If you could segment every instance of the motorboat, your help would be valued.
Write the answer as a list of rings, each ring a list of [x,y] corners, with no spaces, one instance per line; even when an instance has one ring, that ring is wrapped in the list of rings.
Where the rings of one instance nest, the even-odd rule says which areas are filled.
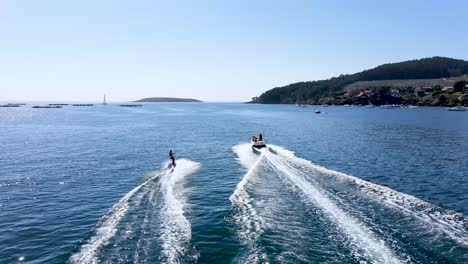
[[[320,114],[321,113],[320,109],[316,109],[315,112],[316,114]]]
[[[263,139],[261,140],[254,136],[251,139],[252,148],[255,149],[261,149],[266,147],[266,145]]]
[[[467,110],[466,107],[462,106],[456,106],[454,107],[446,108],[447,111],[465,111]]]

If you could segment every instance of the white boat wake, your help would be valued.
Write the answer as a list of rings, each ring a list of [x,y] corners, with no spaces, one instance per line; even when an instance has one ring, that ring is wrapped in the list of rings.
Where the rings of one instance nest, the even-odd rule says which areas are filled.
[[[186,160],[179,160],[177,163],[177,167],[171,175],[161,178],[161,187],[163,194],[164,200],[161,214],[162,218],[160,229],[162,231],[161,238],[161,243],[163,250],[161,260],[164,263],[178,263],[181,257],[185,257],[188,252],[189,245],[191,238],[191,224],[184,215],[184,211],[186,206],[185,185],[186,176],[195,173],[200,167],[199,163]]]
[[[234,215],[233,220],[235,225],[239,227],[238,234],[239,238],[249,247],[249,251],[247,255],[244,259],[244,263],[257,263],[261,261],[266,261],[266,255],[263,248],[259,247],[257,242],[260,236],[263,232],[264,224],[264,220],[256,211],[252,204],[252,200],[246,187],[247,183],[255,177],[258,167],[264,156],[265,152],[262,152],[260,156],[255,155],[251,152],[246,152],[242,146],[237,146],[232,149],[237,153],[239,162],[248,170],[235,189],[234,193],[230,196],[230,200],[236,213]]]
[[[333,177],[338,181],[346,181],[355,184],[361,191],[365,192],[374,199],[379,200],[385,205],[396,209],[400,212],[410,215],[429,225],[431,230],[437,236],[443,234],[447,236],[451,239],[468,248],[468,223],[466,218],[461,214],[453,211],[440,208],[424,201],[413,196],[396,191],[390,188],[369,182],[356,177],[339,172],[331,170],[295,156],[293,152],[284,149],[284,148],[273,146],[272,148],[280,155],[287,159],[290,163],[298,165],[302,169],[309,171],[314,175]]]
[[[253,189],[253,184],[258,182],[272,172],[267,169],[272,169],[282,182],[290,186],[293,192],[299,194],[304,203],[318,209],[324,217],[322,221],[332,223],[348,241],[347,246],[356,261],[379,263],[404,263],[413,261],[404,245],[399,243],[399,238],[393,238],[388,229],[383,229],[369,217],[360,217],[371,209],[351,201],[346,201],[347,190],[343,189],[335,194],[329,192],[326,186],[321,186],[327,181],[337,184],[342,187],[350,186],[362,196],[369,200],[379,208],[384,208],[399,220],[402,228],[400,232],[409,232],[412,228],[427,239],[435,241],[443,236],[445,245],[454,242],[453,250],[466,250],[468,244],[467,221],[463,215],[437,207],[412,196],[338,172],[316,165],[309,161],[296,157],[293,152],[277,146],[270,145],[270,151],[266,150],[262,151],[260,155],[253,155],[250,144],[239,144],[232,149],[238,156],[239,162],[248,170],[237,186],[230,199],[233,207],[233,217],[239,239],[249,249],[247,263],[267,263],[269,258],[263,247],[262,235],[269,232],[269,223],[276,220],[266,217],[263,213],[258,213],[259,208],[255,205],[260,202],[253,198],[258,196],[258,185]],[[431,248],[430,242],[420,241],[427,246]],[[450,258],[450,252],[441,254]],[[272,191],[269,196],[277,196]],[[261,212],[269,209],[261,208]],[[277,213],[282,212],[275,208]]]
[[[343,231],[352,242],[353,247],[353,254],[358,258],[364,258],[372,262],[385,263],[400,263],[401,261],[385,243],[384,241],[379,239],[364,225],[343,211],[321,190],[311,184],[301,172],[291,167],[279,156],[267,152],[266,156],[269,162],[275,166],[280,173],[280,175],[284,175],[288,181],[301,191],[315,206],[322,209],[331,222],[335,223],[338,228]]]
[[[148,194],[150,203],[153,203],[154,196],[157,190],[163,193],[163,198],[161,212],[160,238],[162,247],[161,258],[167,263],[178,263],[178,259],[186,252],[183,247],[190,243],[191,237],[191,225],[184,215],[184,210],[186,206],[185,190],[184,186],[186,177],[196,172],[200,167],[200,163],[182,159],[177,161],[177,167],[173,170],[167,168],[167,164],[164,164],[162,169],[151,174],[147,180],[124,195],[117,204],[115,204],[96,226],[93,236],[86,241],[81,247],[79,251],[70,257],[69,263],[100,263],[100,254],[109,243],[119,230],[119,224],[128,211],[130,202],[138,204],[143,197]],[[148,223],[145,216],[143,223],[130,223],[129,226],[147,227]],[[143,259],[138,259],[138,253],[135,257],[135,262],[146,261]],[[139,247],[143,243],[138,243]],[[150,249],[146,248],[144,250],[148,251]],[[151,187],[144,190],[147,187]]]
[[[395,208],[402,212],[417,218],[422,221],[431,226],[432,232],[443,233],[458,243],[468,247],[468,222],[462,214],[449,210],[443,209],[428,203],[408,194],[401,193],[390,188],[372,183],[349,175],[338,172],[316,165],[312,165],[315,169],[325,175],[336,177],[342,180],[346,180],[352,182],[360,187],[364,191],[383,202],[388,206]]]

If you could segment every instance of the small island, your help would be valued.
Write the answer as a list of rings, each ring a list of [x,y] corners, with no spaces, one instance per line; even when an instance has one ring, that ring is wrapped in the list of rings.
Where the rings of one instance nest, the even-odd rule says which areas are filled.
[[[163,97],[147,97],[149,98],[144,98],[133,102],[203,102],[201,101],[196,99],[186,98],[181,98]]]

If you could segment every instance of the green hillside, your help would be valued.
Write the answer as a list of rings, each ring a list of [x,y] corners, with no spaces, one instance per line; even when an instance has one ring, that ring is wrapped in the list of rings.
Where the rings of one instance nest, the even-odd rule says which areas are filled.
[[[411,102],[423,105],[449,105],[460,104],[464,99],[463,95],[464,89],[455,91],[444,89],[445,85],[442,79],[457,77],[462,81],[467,79],[462,76],[468,73],[468,61],[442,57],[433,57],[421,59],[382,65],[372,69],[353,74],[343,75],[325,80],[294,83],[286,86],[274,88],[253,99],[253,103],[277,104],[282,103],[300,103],[319,104],[323,103],[336,104],[365,104],[410,103],[407,99],[411,97]],[[404,84],[399,86],[394,84],[401,83],[405,80],[409,80]],[[422,98],[430,95],[438,98]],[[365,91],[365,93],[356,98],[359,93]],[[427,84],[420,80],[429,80]],[[423,88],[427,89],[422,93],[420,92]],[[440,79],[440,83],[433,79]],[[426,87],[431,86],[432,91]],[[398,93],[394,89],[399,89]],[[458,86],[463,85],[459,82]]]

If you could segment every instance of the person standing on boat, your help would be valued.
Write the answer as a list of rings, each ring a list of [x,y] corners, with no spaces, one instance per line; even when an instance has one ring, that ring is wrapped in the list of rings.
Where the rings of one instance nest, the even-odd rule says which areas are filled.
[[[263,141],[263,137],[261,133],[259,133],[259,139],[258,137],[259,141]]]
[[[171,158],[172,166],[175,167],[176,166],[174,154],[172,150],[170,150],[169,154],[170,160]]]

